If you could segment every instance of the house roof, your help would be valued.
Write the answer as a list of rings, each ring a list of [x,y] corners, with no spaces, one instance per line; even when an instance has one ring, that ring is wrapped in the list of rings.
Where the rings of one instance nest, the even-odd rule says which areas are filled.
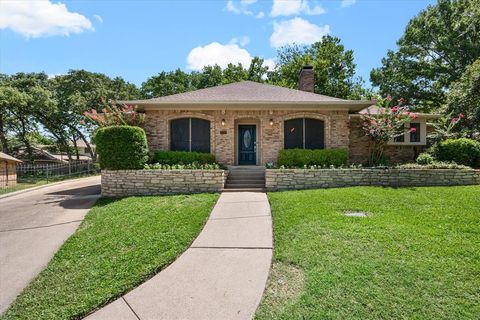
[[[268,105],[296,105],[327,106],[343,108],[347,108],[353,111],[358,111],[377,102],[366,100],[347,100],[304,91],[266,84],[249,81],[242,81],[234,83],[161,97],[143,100],[119,101],[120,103],[133,104],[141,108],[160,107],[163,105],[176,105],[180,104],[187,105],[201,104],[208,105],[222,105],[223,108],[227,108],[232,105],[237,104]]]
[[[5,153],[1,152],[0,153],[0,160],[9,161],[18,162],[22,162],[22,161],[11,156]]]
[[[377,115],[382,114],[385,112],[385,108],[378,106],[374,105],[368,107],[361,110],[357,114],[349,115],[351,116],[359,116],[363,114]],[[442,117],[442,115],[436,114],[420,113],[414,112],[417,117],[420,118],[433,119]]]

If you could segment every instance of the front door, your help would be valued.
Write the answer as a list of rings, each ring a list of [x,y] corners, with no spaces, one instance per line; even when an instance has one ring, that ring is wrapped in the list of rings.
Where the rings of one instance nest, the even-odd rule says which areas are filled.
[[[238,130],[238,153],[239,165],[256,165],[256,125],[239,125]]]

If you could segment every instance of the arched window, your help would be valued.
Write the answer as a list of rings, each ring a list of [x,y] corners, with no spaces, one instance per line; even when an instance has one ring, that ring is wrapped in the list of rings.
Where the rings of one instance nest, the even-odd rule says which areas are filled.
[[[299,148],[304,149],[322,149],[325,147],[324,136],[324,121],[310,118],[295,118],[297,119],[286,120],[284,123],[284,148],[287,149]]]
[[[170,149],[173,151],[183,151],[210,152],[210,121],[197,118],[181,118],[177,119],[171,120],[170,125]]]

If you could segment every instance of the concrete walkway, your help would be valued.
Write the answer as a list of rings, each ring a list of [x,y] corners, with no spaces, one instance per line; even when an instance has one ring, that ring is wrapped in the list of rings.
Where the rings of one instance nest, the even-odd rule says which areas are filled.
[[[272,255],[272,225],[269,204],[265,193],[234,192],[221,195],[205,227],[189,249],[167,268],[140,286],[86,318],[90,320],[99,319],[105,320],[190,319],[251,319],[262,297],[269,271]]]
[[[65,182],[28,191],[0,199],[0,313],[6,310],[8,306],[15,298],[28,284],[47,264],[66,239],[74,233],[88,211],[93,205],[100,195],[100,176],[94,176]]]

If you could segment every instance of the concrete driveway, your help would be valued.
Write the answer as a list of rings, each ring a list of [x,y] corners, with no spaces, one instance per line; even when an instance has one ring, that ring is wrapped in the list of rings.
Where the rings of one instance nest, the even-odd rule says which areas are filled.
[[[46,265],[66,239],[74,233],[88,211],[93,205],[100,195],[100,176],[78,179],[30,191],[6,198],[0,199],[0,313],[4,312],[15,298]]]

